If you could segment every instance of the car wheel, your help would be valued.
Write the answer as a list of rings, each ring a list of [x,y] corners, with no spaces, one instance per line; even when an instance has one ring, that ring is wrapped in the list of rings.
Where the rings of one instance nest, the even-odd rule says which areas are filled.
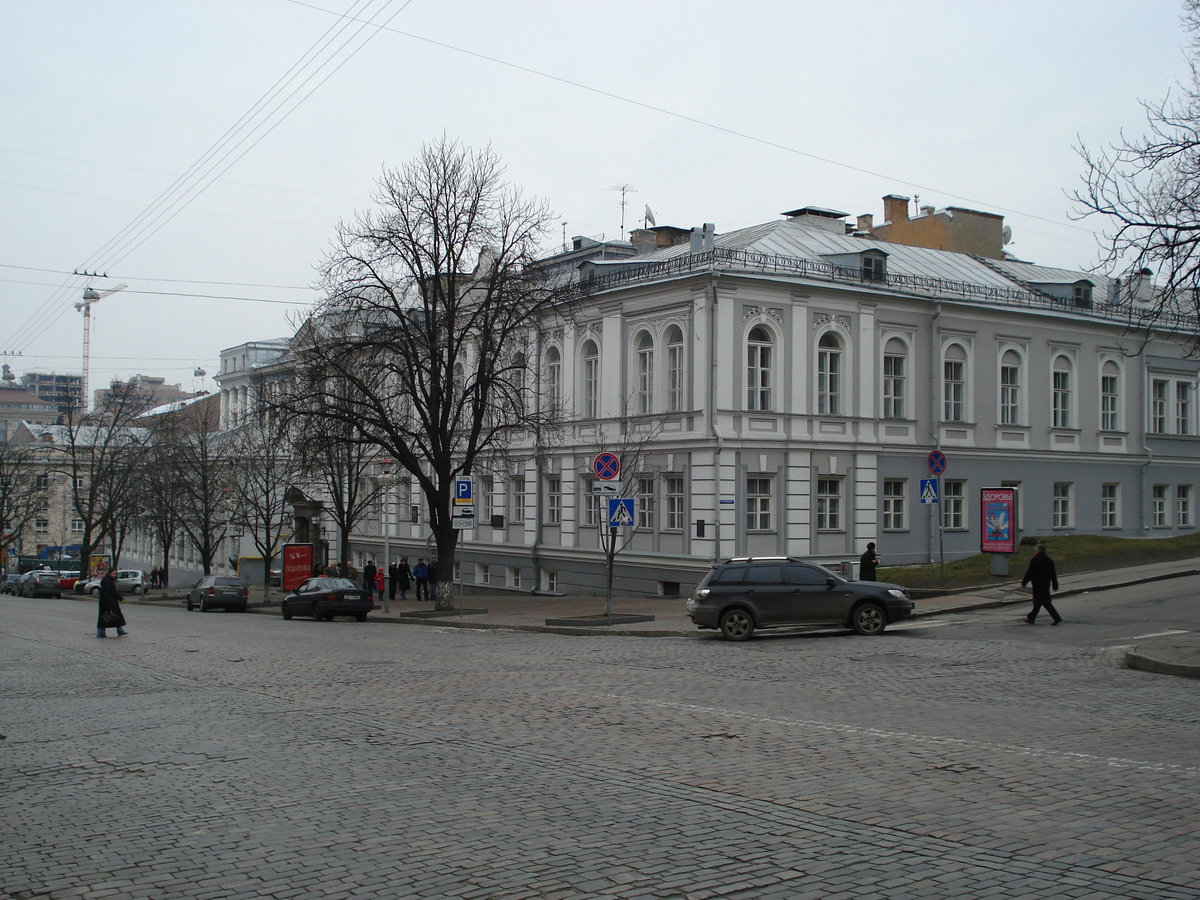
[[[313,621],[326,621],[330,618],[323,612],[319,606],[314,604],[312,615]]]
[[[723,613],[718,624],[723,636],[729,641],[744,641],[749,639],[753,633],[755,625],[752,615],[746,609],[736,608]]]
[[[132,593],[136,595],[141,594],[143,590],[142,586],[138,585],[134,585],[132,589]]]
[[[293,614],[289,606],[285,601],[281,605],[281,613],[282,617],[286,620],[290,620]]]
[[[245,613],[247,610],[247,605],[244,603],[234,608],[237,613]]]
[[[367,618],[367,613],[360,613],[355,615],[358,622],[365,622]]]
[[[187,601],[186,606],[187,611],[193,611],[194,607],[194,604],[191,597],[189,596]]]
[[[199,612],[203,613],[208,611],[208,607],[207,603],[206,598],[202,597],[199,603]]]
[[[100,591],[98,586],[93,588],[92,588],[90,592],[93,596],[98,596]]]
[[[873,603],[865,603],[855,608],[852,614],[851,624],[854,631],[860,635],[869,636],[876,636],[883,632],[887,623],[886,613],[880,605]]]

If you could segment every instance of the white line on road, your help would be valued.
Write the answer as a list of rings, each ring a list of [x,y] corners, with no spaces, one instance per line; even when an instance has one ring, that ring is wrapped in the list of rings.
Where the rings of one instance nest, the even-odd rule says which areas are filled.
[[[1167,630],[1161,632],[1139,635],[1128,638],[1130,640],[1137,640],[1163,636],[1168,636],[1178,634],[1185,634],[1189,632],[1186,630]]]

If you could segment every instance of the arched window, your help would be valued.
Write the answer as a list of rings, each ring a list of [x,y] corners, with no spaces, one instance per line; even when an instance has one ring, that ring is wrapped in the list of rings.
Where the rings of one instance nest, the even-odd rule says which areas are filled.
[[[673,326],[668,330],[666,339],[667,353],[667,409],[672,412],[682,410],[684,400],[683,391],[684,377],[683,338],[682,331],[677,327]]]
[[[1117,431],[1120,427],[1119,405],[1120,399],[1120,369],[1114,361],[1109,360],[1103,364],[1101,372],[1101,420],[1100,424],[1101,430],[1110,431]]]
[[[817,413],[827,415],[842,415],[840,396],[841,391],[842,357],[841,343],[837,335],[832,332],[826,332],[820,339],[818,344],[817,387]]]
[[[767,411],[771,409],[771,387],[772,343],[770,333],[761,326],[752,329],[749,333],[747,347],[747,409],[754,410]]]
[[[999,422],[1005,425],[1021,425],[1021,356],[1015,350],[1006,350],[1002,356],[1000,364]]]
[[[654,350],[654,341],[649,332],[642,332],[637,342],[637,364],[638,368],[637,377],[638,413],[647,414],[653,411]]]
[[[599,409],[599,355],[597,343],[589,340],[583,346],[583,388],[582,392],[583,402],[583,408],[582,413],[584,418],[597,418]]]
[[[905,419],[906,412],[907,346],[900,340],[892,337],[885,346],[883,361],[883,418]]]
[[[517,353],[513,361],[513,374],[512,383],[518,410],[523,415],[528,408],[527,387],[527,361],[523,353]]]
[[[546,351],[545,362],[545,387],[544,392],[545,404],[548,410],[553,411],[559,408],[561,401],[561,353],[556,347],[551,347]]]
[[[963,422],[966,418],[966,380],[967,360],[965,348],[960,344],[955,343],[948,346],[945,351],[943,365],[943,385],[944,397],[943,422]]]
[[[1055,357],[1052,368],[1052,426],[1058,428],[1072,428],[1072,368],[1070,360],[1063,355]]]

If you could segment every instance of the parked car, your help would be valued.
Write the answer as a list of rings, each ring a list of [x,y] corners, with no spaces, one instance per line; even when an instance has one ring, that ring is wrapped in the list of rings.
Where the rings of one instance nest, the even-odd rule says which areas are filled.
[[[32,570],[22,575],[18,584],[18,592],[21,596],[30,597],[48,596],[61,597],[62,591],[59,582],[58,573],[46,570]]]
[[[141,594],[145,591],[146,581],[144,573],[140,570],[118,570],[117,577],[117,586],[119,591],[123,593]],[[84,587],[84,592],[94,595],[98,595],[102,579],[98,578],[87,582]]]
[[[64,591],[70,591],[75,587],[79,579],[78,575],[61,571],[58,573],[60,588]]]
[[[248,600],[248,585],[239,577],[208,575],[203,577],[188,591],[186,607],[189,612],[197,607],[201,613],[218,608],[240,612],[246,612]]]
[[[913,603],[906,589],[896,584],[848,581],[820,565],[793,557],[757,557],[726,560],[716,566],[705,576],[686,604],[693,623],[701,628],[718,629],[730,641],[747,641],[757,628],[804,625],[839,625],[851,628],[860,635],[878,635],[891,623],[912,616]]]
[[[18,590],[18,584],[21,577],[20,574],[11,573],[5,575],[3,580],[0,584],[0,593],[13,594],[17,594]]]
[[[371,593],[358,587],[350,579],[334,577],[314,577],[306,580],[296,590],[285,597],[281,605],[281,612],[284,619],[290,619],[295,615],[311,615],[314,621],[330,620],[335,616],[353,616],[359,621],[365,621],[369,612],[375,608]]]

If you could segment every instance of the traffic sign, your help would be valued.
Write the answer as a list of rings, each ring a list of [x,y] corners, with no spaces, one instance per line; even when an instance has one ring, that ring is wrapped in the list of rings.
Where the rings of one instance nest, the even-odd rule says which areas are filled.
[[[471,476],[455,476],[453,503],[457,506],[462,505],[473,505],[474,501],[473,496],[473,480]]]
[[[600,479],[604,481],[609,481],[618,477],[620,473],[620,461],[618,456],[610,452],[602,452],[597,455],[594,460],[593,467],[594,474]]]
[[[632,498],[610,498],[608,502],[608,527],[628,527],[634,525],[634,502]]]
[[[471,530],[475,528],[475,510],[473,505],[471,506],[457,506],[452,509],[452,527],[461,530]]]
[[[927,462],[929,472],[935,476],[943,473],[947,467],[947,459],[944,453],[939,450],[935,450],[928,453]]]
[[[591,487],[591,491],[593,495],[597,495],[616,496],[619,492],[619,485],[611,483],[593,483]]]
[[[938,478],[920,479],[920,504],[935,504],[939,503]]]

